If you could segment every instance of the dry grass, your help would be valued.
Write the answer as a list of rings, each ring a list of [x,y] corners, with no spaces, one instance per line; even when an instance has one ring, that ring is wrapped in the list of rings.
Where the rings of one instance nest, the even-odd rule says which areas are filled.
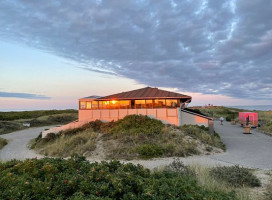
[[[0,151],[6,144],[7,146],[8,142],[6,139],[0,137]]]
[[[233,191],[235,192],[237,199],[242,200],[247,200],[251,199],[250,194],[250,188],[248,187],[235,187],[231,186],[223,181],[218,180],[210,176],[210,168],[206,168],[199,165],[193,165],[189,167],[196,173],[196,176],[198,180],[202,187],[208,190],[215,191],[219,191],[227,193]]]
[[[205,144],[196,138],[186,135],[183,131],[173,127],[174,126],[169,126],[164,128],[163,132],[160,134],[133,134],[135,135],[127,134],[104,134],[102,138],[104,143],[104,147],[107,151],[106,159],[132,159],[141,158],[164,157],[170,157],[174,156],[179,157],[183,157],[191,155],[208,154],[216,152],[220,152],[221,150],[215,147],[210,146],[209,144]]]
[[[272,174],[271,177],[270,182],[267,188],[266,196],[266,200],[272,200]]]
[[[47,142],[38,142],[35,147],[35,148],[38,152],[47,156],[53,156],[66,157],[70,156],[74,153],[78,153],[77,154],[86,156],[90,155],[92,151],[96,148],[96,139],[98,134],[90,130],[86,130],[84,131],[79,133],[75,135],[73,135],[67,136],[63,135],[54,140]]]
[[[260,123],[261,123],[261,127],[259,129],[267,134],[272,135],[272,111],[260,111],[258,112]]]

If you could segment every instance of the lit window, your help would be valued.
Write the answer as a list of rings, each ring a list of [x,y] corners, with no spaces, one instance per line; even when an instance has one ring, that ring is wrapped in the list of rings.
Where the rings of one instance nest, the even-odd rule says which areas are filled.
[[[80,101],[80,109],[86,109],[86,102],[84,101]]]
[[[153,108],[153,100],[146,100],[146,108]]]
[[[98,109],[98,105],[99,105],[98,101],[92,101],[92,109]]]
[[[86,102],[86,107],[87,109],[91,109],[92,107],[92,106],[91,102]]]
[[[110,109],[118,109],[119,107],[119,101],[113,100],[109,102],[109,105]]]
[[[154,102],[154,108],[164,108],[165,106],[165,99],[156,99]]]
[[[99,106],[99,108],[104,109],[109,109],[109,101],[100,101]]]
[[[126,109],[130,108],[130,101],[128,100],[122,100],[124,101],[120,101],[120,108],[122,109]]]
[[[169,99],[171,100],[166,100],[166,107],[171,108],[178,107],[178,101],[175,99]]]
[[[146,107],[145,100],[135,100],[135,108],[145,108]]]

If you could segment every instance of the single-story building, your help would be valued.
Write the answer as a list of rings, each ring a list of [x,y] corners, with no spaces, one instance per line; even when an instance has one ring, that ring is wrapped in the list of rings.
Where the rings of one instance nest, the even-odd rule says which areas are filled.
[[[187,124],[202,125],[209,127],[210,122],[212,119],[202,114],[196,113],[190,110],[184,108],[191,102],[192,98],[191,96],[150,87],[145,87],[145,88],[124,92],[102,97],[95,96],[91,96],[79,99],[79,115],[78,120],[62,127],[58,127],[53,129],[55,133],[65,129],[78,127],[88,122],[96,120],[109,121],[122,119],[126,116],[135,114],[140,115],[146,115],[150,117],[158,119],[167,124],[171,124],[179,126]],[[51,131],[49,130],[43,133],[43,137]]]

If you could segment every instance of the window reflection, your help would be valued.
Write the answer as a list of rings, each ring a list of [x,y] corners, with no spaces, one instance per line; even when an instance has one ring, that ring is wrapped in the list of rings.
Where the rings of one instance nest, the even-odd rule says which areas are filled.
[[[87,109],[91,109],[92,107],[92,106],[91,102],[86,102],[86,107]]]
[[[145,100],[135,100],[135,108],[139,108],[138,109],[142,108],[146,108]]]
[[[178,101],[175,99],[169,99],[171,100],[166,100],[166,107],[169,108],[177,107],[178,105]]]
[[[81,101],[80,104],[80,109],[86,109],[86,102],[85,101]]]
[[[98,107],[99,104],[98,101],[92,101],[92,109],[98,109],[99,105]]]
[[[154,108],[164,108],[165,106],[165,99],[158,99],[154,100]]]
[[[130,101],[128,100],[122,100],[124,101],[120,101],[120,109],[122,109],[126,108],[126,109],[130,108]]]

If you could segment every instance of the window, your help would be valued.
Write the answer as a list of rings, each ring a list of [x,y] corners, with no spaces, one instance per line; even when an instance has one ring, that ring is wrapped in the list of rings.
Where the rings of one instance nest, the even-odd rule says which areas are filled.
[[[92,107],[92,106],[91,102],[86,102],[86,107],[87,109],[91,109]]]
[[[146,100],[146,108],[153,108],[153,100]]]
[[[135,100],[135,108],[145,108],[146,107],[145,100]]]
[[[111,102],[110,100],[109,108],[112,109],[119,109],[119,101],[113,100]]]
[[[120,109],[126,109],[130,108],[130,101],[128,100],[122,100],[124,101],[120,101]]]
[[[170,99],[168,100],[167,98],[166,103],[166,107],[169,108],[174,108],[178,107],[178,101],[175,99]]]
[[[102,109],[109,109],[109,101],[100,101],[99,104],[99,108]]]
[[[92,101],[92,109],[98,109],[99,105],[98,107],[99,103],[98,101]]]
[[[154,100],[154,108],[164,108],[165,106],[165,99],[158,99]]]
[[[84,101],[80,101],[80,109],[86,109],[86,102]]]

